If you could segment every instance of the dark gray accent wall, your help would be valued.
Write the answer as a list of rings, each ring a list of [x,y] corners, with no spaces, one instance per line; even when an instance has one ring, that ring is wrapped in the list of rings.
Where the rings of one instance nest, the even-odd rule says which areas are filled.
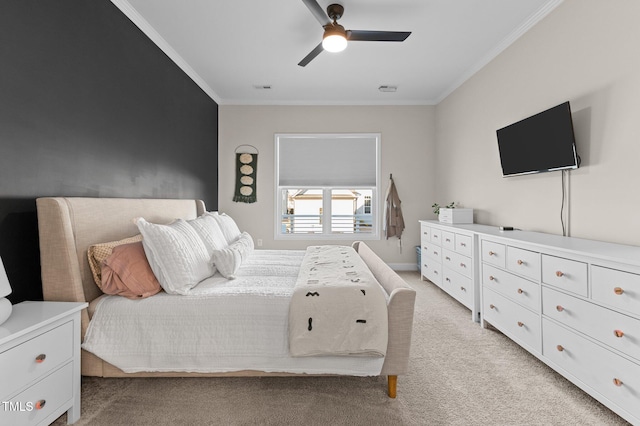
[[[202,198],[209,209],[217,209],[217,183],[218,105],[207,95],[117,8],[109,0],[1,0],[0,5],[0,253],[13,289],[12,302],[42,299],[35,199],[42,196],[132,197],[155,198]]]

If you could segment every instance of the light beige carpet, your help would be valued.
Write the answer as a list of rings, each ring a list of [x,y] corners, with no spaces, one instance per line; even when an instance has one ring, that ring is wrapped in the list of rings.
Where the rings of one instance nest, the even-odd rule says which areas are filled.
[[[387,397],[385,378],[324,377],[250,378],[184,378],[116,379],[82,378],[82,416],[77,425],[522,425],[609,425],[626,424],[623,420],[495,330],[483,329],[471,320],[470,312],[428,281],[421,281],[418,272],[404,272],[402,276],[417,292],[416,308],[409,374],[398,378],[398,397],[394,400]],[[67,423],[65,414],[53,424],[60,425]]]

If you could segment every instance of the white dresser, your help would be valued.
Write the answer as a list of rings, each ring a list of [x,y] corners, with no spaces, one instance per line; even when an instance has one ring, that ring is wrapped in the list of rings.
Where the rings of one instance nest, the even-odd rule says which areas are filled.
[[[421,220],[421,275],[438,286],[465,306],[471,310],[471,319],[476,322],[480,322],[480,306],[479,271],[476,253],[478,244],[478,233],[485,232],[497,232],[497,227],[475,224],[451,224],[443,223],[433,220]]]
[[[489,323],[632,424],[640,424],[640,247],[621,245],[533,232],[510,231],[479,234],[479,251],[482,294],[481,313],[483,325]]]
[[[68,424],[76,422],[80,417],[80,312],[88,304],[69,302],[23,302],[13,306],[13,312],[7,321],[0,326],[0,425],[49,425],[66,411]]]

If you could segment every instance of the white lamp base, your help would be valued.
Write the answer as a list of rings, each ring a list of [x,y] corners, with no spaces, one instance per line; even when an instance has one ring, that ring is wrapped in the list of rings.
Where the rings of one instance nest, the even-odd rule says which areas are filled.
[[[12,305],[10,301],[6,298],[0,298],[0,324],[2,324],[8,319],[12,312]]]

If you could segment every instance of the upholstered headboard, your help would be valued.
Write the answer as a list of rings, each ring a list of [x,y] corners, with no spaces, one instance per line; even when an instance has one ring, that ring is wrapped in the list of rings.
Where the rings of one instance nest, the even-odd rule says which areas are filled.
[[[93,280],[87,257],[87,248],[93,244],[117,240],[138,234],[138,230],[132,219],[142,217],[151,222],[158,223],[168,223],[178,218],[192,219],[205,212],[204,202],[200,200],[105,198],[58,197],[36,199],[38,219],[42,285],[44,300],[90,302],[102,294]],[[89,319],[85,309],[82,320],[84,332]]]

